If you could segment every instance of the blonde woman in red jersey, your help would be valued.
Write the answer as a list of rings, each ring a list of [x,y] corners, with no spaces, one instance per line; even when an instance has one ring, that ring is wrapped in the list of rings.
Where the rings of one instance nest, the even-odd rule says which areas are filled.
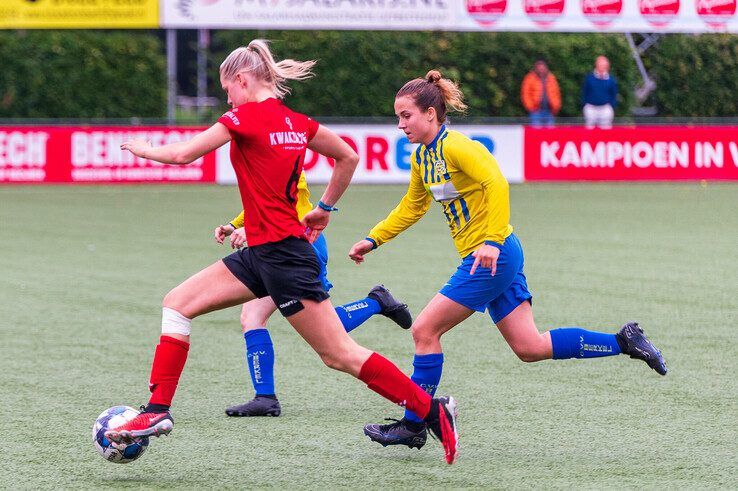
[[[149,386],[151,397],[143,412],[131,421],[105,433],[113,442],[129,442],[144,437],[168,434],[174,426],[169,410],[188,352],[191,320],[200,315],[270,295],[281,312],[328,366],[360,379],[371,389],[395,403],[407,407],[424,419],[443,444],[446,461],[451,465],[457,456],[456,401],[451,397],[432,398],[387,359],[359,345],[346,333],[319,279],[320,268],[306,231],[307,227],[313,240],[328,225],[330,213],[349,184],[358,160],[356,153],[336,134],[304,115],[290,110],[280,101],[289,91],[286,81],[309,79],[314,61],[300,62],[293,60],[275,61],[265,40],[253,40],[248,46],[235,49],[220,66],[220,79],[232,110],[227,112],[212,126],[188,141],[155,147],[141,140],[128,141],[121,146],[139,157],[167,164],[185,165],[230,142],[231,161],[236,173],[246,219],[245,228],[249,245],[197,273],[169,292],[163,300],[162,334],[154,356]],[[297,186],[307,148],[334,159],[335,165],[331,179],[317,207],[299,220],[296,212]]]

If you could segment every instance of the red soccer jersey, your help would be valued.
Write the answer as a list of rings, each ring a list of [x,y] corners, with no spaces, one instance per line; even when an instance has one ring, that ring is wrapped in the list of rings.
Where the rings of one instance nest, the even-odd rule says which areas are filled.
[[[261,102],[243,104],[224,114],[218,121],[227,127],[231,135],[230,158],[236,174],[245,214],[245,229],[248,245],[253,246],[271,242],[276,242],[291,236],[304,237],[305,229],[300,223],[296,209],[297,197],[297,185],[303,166],[307,144],[316,134],[319,124],[307,116],[290,110],[278,99],[270,98]]]

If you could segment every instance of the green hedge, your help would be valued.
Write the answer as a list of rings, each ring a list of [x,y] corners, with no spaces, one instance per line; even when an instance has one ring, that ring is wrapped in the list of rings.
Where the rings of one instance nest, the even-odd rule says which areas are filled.
[[[105,31],[0,31],[0,59],[3,65],[0,71],[0,117],[25,118],[86,118],[161,117],[166,114],[166,64],[163,45],[154,34],[143,32]]]
[[[406,80],[424,75],[429,68],[440,68],[446,75],[459,81],[470,105],[469,116],[516,117],[525,116],[519,97],[520,81],[538,56],[547,59],[562,88],[563,103],[562,116],[580,116],[580,85],[598,53],[608,56],[621,87],[618,115],[627,115],[633,103],[633,88],[640,80],[623,34],[366,32],[362,31],[216,31],[213,35],[210,93],[223,99],[216,68],[230,51],[256,37],[270,38],[277,58],[318,59],[316,80],[292,84],[294,92],[289,101],[293,108],[317,116],[392,117],[393,95]],[[158,35],[147,31],[0,31],[0,118],[117,118],[140,117],[163,118],[166,114],[166,67],[164,47]],[[659,116],[738,116],[738,100],[735,89],[738,78],[738,35],[667,35],[645,53],[644,61],[659,86],[649,101],[659,108]]]
[[[738,35],[721,34],[695,36],[691,35],[670,35],[663,38],[647,52],[645,62],[650,73],[658,84],[652,98],[662,115],[681,116],[738,116]]]
[[[344,32],[328,31],[316,32],[282,31],[257,32],[251,31],[219,31],[214,36],[214,76],[217,81],[217,66],[232,49],[260,35],[273,40],[273,49],[277,58],[318,59],[317,79],[303,83],[293,83],[294,91],[289,103],[295,108],[319,116],[392,116],[393,95],[406,80],[424,75],[430,68],[440,68],[444,74],[459,81],[469,102],[469,116],[525,116],[520,100],[520,82],[537,57],[544,57],[559,80],[563,99],[562,116],[580,116],[580,92],[585,73],[592,69],[595,56],[602,53],[611,59],[612,71],[622,87],[618,114],[626,114],[632,102],[632,91],[628,90],[637,80],[637,72],[623,35],[570,34],[386,32]]]

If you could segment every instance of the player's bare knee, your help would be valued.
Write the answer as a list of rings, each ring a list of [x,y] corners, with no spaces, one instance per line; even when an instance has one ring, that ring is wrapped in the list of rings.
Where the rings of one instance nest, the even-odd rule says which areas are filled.
[[[530,363],[539,361],[547,359],[546,353],[541,349],[537,346],[531,345],[523,345],[521,346],[513,346],[513,350],[514,352],[520,360],[526,363]]]
[[[180,301],[180,296],[178,293],[177,288],[174,288],[167,293],[164,297],[162,303],[162,307],[180,311],[181,308]]]
[[[321,359],[326,366],[332,369],[340,371],[347,371],[347,364],[344,357],[337,353],[321,353],[320,355]]]
[[[411,329],[413,340],[416,346],[421,346],[438,342],[439,336],[431,329],[426,325],[418,324],[414,324]]]
[[[266,324],[266,320],[261,316],[257,316],[250,312],[246,312],[242,311],[240,318],[243,333],[253,330],[264,328]]]

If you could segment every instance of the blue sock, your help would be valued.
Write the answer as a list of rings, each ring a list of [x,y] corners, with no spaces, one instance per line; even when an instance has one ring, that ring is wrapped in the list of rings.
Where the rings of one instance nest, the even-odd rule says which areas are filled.
[[[253,385],[257,396],[271,395],[275,395],[274,380],[274,352],[272,342],[268,330],[264,328],[251,330],[244,333],[247,361]]]
[[[381,312],[381,307],[376,300],[367,297],[361,300],[338,306],[335,309],[343,325],[346,332],[350,332],[362,324],[372,316]]]
[[[441,378],[444,359],[443,353],[435,353],[433,354],[419,355],[415,354],[413,363],[414,369],[411,380],[432,396],[434,395]],[[405,418],[415,422],[422,422],[424,419],[417,417],[411,410],[405,410]]]
[[[590,358],[617,355],[621,353],[620,347],[614,334],[604,333],[586,330],[579,328],[571,327],[555,329],[550,331],[553,353],[553,359],[584,358]]]

